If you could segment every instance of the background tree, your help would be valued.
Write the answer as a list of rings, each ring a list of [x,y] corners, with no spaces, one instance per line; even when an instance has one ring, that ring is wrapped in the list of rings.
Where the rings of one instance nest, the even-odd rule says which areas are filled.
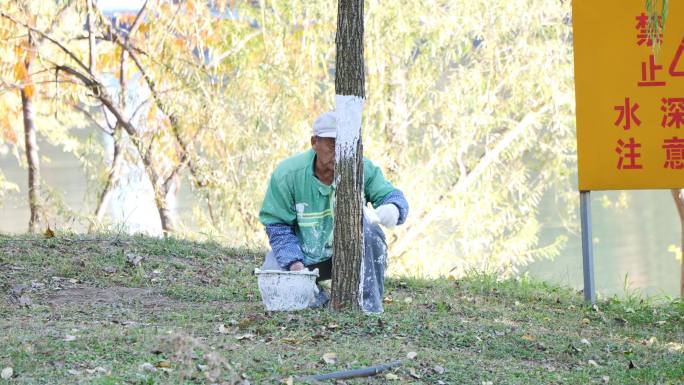
[[[30,28],[23,28],[4,21],[1,26],[4,53],[2,63],[3,70],[2,93],[16,93],[20,95],[21,114],[23,126],[24,151],[28,173],[27,185],[28,189],[29,216],[28,231],[32,233],[36,232],[44,215],[42,207],[39,149],[37,141],[36,98],[41,97],[40,87],[46,78],[45,73],[35,64],[38,53],[44,40],[32,32]],[[55,2],[45,3],[21,1],[16,1],[8,4],[8,10],[22,15],[33,25],[41,24],[44,29],[51,31],[59,27],[60,17],[69,6],[71,2]],[[11,143],[16,144],[16,136],[13,132],[9,118],[13,116],[12,96],[5,96],[0,103],[8,115],[4,119],[4,135]],[[53,17],[40,17],[48,15]]]
[[[174,232],[177,226],[169,201],[176,194],[180,181],[179,172],[189,164],[194,178],[198,178],[198,172],[189,153],[192,142],[187,136],[191,137],[203,126],[195,124],[204,119],[200,114],[213,115],[206,110],[213,107],[207,100],[212,98],[210,87],[215,87],[205,68],[205,53],[211,48],[213,24],[209,9],[204,2],[187,1],[181,4],[171,4],[164,1],[153,1],[146,3],[135,17],[112,19],[106,17],[89,1],[85,1],[73,14],[90,27],[85,39],[79,39],[80,31],[69,36],[51,36],[49,32],[33,26],[21,16],[3,12],[2,17],[51,43],[54,54],[46,54],[42,57],[46,71],[57,73],[61,96],[59,103],[71,99],[67,106],[86,115],[89,121],[100,128],[114,140],[114,155],[95,212],[95,222],[100,222],[111,190],[119,179],[120,164],[126,151],[133,150],[131,162],[143,168],[154,192],[154,201],[158,210],[162,228],[166,232]],[[150,23],[157,23],[163,28],[149,29]],[[96,53],[96,39],[100,42]]]

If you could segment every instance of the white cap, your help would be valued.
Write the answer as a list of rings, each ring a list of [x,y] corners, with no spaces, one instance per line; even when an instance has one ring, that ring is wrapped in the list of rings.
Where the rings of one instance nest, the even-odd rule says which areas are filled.
[[[318,116],[313,125],[313,135],[315,136],[329,138],[336,138],[337,128],[337,119],[335,111],[328,111]]]

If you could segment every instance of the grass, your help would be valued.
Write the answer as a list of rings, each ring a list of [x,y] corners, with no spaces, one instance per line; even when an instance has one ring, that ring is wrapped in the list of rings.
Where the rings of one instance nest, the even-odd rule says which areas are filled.
[[[391,371],[392,375],[344,381],[348,384],[606,384],[684,384],[684,303],[680,300],[653,303],[634,294],[624,299],[609,298],[592,307],[585,304],[575,291],[524,278],[499,282],[492,276],[474,274],[462,280],[387,279],[385,312],[379,316],[312,310],[294,313],[267,313],[263,309],[252,271],[260,262],[264,251],[226,249],[215,243],[198,243],[174,239],[94,237],[73,236],[52,238],[0,236],[0,368],[11,367],[16,375],[0,384],[170,384],[225,383],[277,384],[297,376],[363,367],[401,359],[404,365]],[[127,254],[145,257],[137,268],[126,263]],[[336,363],[324,363],[323,353],[336,353]],[[406,359],[408,352],[417,352],[415,359]]]

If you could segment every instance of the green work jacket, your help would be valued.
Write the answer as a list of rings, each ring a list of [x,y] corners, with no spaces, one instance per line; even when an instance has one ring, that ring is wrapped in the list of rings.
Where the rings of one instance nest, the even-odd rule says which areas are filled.
[[[332,255],[333,225],[335,194],[335,185],[326,185],[314,175],[315,152],[311,149],[303,153],[291,157],[281,162],[274,171],[270,179],[267,191],[259,215],[260,223],[266,225],[282,224],[292,226],[297,237],[304,255],[304,264],[309,265],[329,259]],[[381,204],[384,198],[395,189],[384,177],[380,169],[364,157],[364,199],[375,207]]]

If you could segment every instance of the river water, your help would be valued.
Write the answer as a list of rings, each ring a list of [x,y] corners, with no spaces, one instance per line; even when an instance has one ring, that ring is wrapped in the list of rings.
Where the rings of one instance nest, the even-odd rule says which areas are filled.
[[[604,207],[604,201],[616,202],[621,192],[592,192],[592,209],[595,269],[595,280],[599,295],[624,295],[626,290],[631,293],[637,292],[653,296],[678,296],[680,264],[668,249],[670,245],[679,245],[679,223],[675,207],[669,191],[634,191],[622,192],[627,200],[627,208]],[[559,210],[549,198],[542,202],[541,217],[546,219],[540,239],[543,243],[550,242],[558,235],[563,234],[569,237],[567,245],[559,257],[552,260],[535,261],[520,272],[548,281],[580,289],[582,285],[582,263],[580,238],[578,233],[571,234],[559,225]],[[62,195],[65,204],[77,210],[83,210],[86,181],[85,174],[77,159],[55,147],[39,141],[42,156],[49,158],[49,163],[44,159],[41,165],[42,178]],[[21,189],[21,194],[11,193],[0,204],[0,233],[21,233],[26,231],[28,218],[28,206],[26,200],[26,170],[20,166],[5,145],[0,145],[0,168],[8,180],[17,184]],[[147,226],[152,234],[159,232],[159,222],[152,200],[144,198],[144,191],[138,191],[139,197],[135,199],[122,199],[118,202],[135,202],[133,207],[118,203],[117,216],[127,218],[139,230]],[[179,212],[190,210],[192,195],[181,192],[178,204]]]

